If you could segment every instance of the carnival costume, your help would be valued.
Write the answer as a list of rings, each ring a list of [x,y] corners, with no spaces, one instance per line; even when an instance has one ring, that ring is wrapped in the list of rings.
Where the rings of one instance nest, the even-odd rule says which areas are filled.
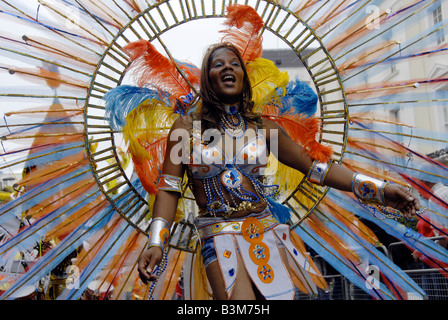
[[[85,19],[93,19],[103,28],[126,29],[112,45],[98,63],[95,50],[106,46],[108,36],[87,28],[78,36],[50,26],[3,0],[4,12],[54,32],[61,39],[76,43],[77,50],[65,55],[44,40],[23,36],[23,42],[4,38],[9,45],[1,48],[10,54],[18,54],[14,47],[29,45],[43,52],[22,54],[28,59],[48,62],[50,66],[35,72],[8,66],[9,73],[43,78],[52,89],[61,91],[39,125],[32,122],[17,131],[10,122],[2,141],[30,137],[35,138],[27,156],[8,162],[4,167],[25,163],[26,170],[16,189],[20,195],[0,208],[0,224],[19,218],[27,221],[5,237],[0,247],[2,265],[8,265],[19,254],[26,265],[20,272],[2,277],[2,299],[14,299],[27,284],[35,285],[47,277],[47,284],[59,276],[66,284],[54,297],[60,299],[80,299],[94,280],[107,285],[107,299],[171,299],[182,276],[184,299],[212,299],[203,264],[218,260],[227,292],[230,296],[238,272],[237,259],[241,256],[248,273],[262,295],[268,299],[292,299],[296,289],[312,297],[331,290],[309,254],[310,247],[353,283],[376,299],[423,299],[426,293],[405,273],[374,247],[379,239],[357,217],[373,222],[423,256],[427,263],[438,268],[446,276],[448,261],[447,250],[397,221],[398,212],[384,205],[383,190],[387,183],[378,167],[387,164],[394,175],[392,182],[410,186],[430,195],[417,178],[446,179],[447,167],[373,130],[372,119],[364,119],[362,115],[339,118],[340,110],[332,108],[349,96],[352,103],[372,91],[394,96],[402,84],[373,88],[362,88],[353,84],[333,101],[321,97],[342,91],[340,78],[377,61],[387,46],[380,41],[361,59],[346,51],[346,58],[313,74],[316,87],[335,82],[338,86],[318,91],[319,96],[302,80],[292,80],[271,61],[262,58],[262,31],[273,27],[278,33],[289,17],[302,16],[313,22],[313,29],[307,27],[294,34],[301,21],[291,24],[284,38],[297,45],[297,55],[318,35],[325,37],[324,27],[337,18],[339,11],[350,13],[348,31],[353,37],[333,34],[324,51],[336,54],[342,50],[341,46],[363,38],[367,30],[355,4],[333,4],[321,18],[313,18],[318,1],[308,1],[293,10],[271,1],[249,5],[221,5],[226,17],[222,40],[240,48],[253,90],[253,112],[278,123],[315,161],[306,176],[277,162],[268,151],[262,130],[256,128],[254,136],[230,157],[220,146],[204,144],[201,132],[193,129],[189,138],[188,170],[184,178],[166,175],[161,170],[169,129],[178,116],[188,114],[194,118],[202,106],[198,98],[200,71],[193,65],[161,54],[151,42],[159,39],[161,28],[151,14],[165,10],[172,13],[179,24],[173,1],[159,1],[145,11],[139,1],[124,1],[121,14],[87,1],[82,4],[44,4],[58,15],[63,16],[60,5],[79,9]],[[346,147],[350,149],[347,165],[357,171],[352,178],[352,196],[323,187],[326,174],[334,162],[341,162]],[[148,246],[159,246],[165,254],[156,271],[158,280],[144,287],[136,275],[136,260]],[[173,226],[161,218],[152,218],[152,206],[158,190],[181,193],[181,197]],[[317,142],[325,126],[341,123],[366,133],[366,137],[336,141],[330,146]],[[240,139],[248,129],[246,119],[229,105],[220,121],[223,131],[234,140]],[[411,153],[429,168],[412,174],[402,166],[394,166],[384,159],[384,149],[406,156]],[[201,179],[206,193],[207,202],[197,216],[190,215],[191,179]],[[419,214],[446,235],[447,203],[438,201],[439,210]],[[122,177],[129,159],[125,153],[119,155],[112,136],[121,131],[134,166],[131,179]],[[71,97],[64,90],[87,91],[86,107],[65,109],[60,102]],[[397,23],[412,10],[423,10],[426,6],[417,1],[404,7],[392,17],[383,17],[382,23]],[[368,264],[379,266],[381,284],[366,286],[369,275]],[[187,2],[180,5],[184,19],[201,16],[199,5],[191,7]],[[320,47],[301,57],[311,71],[329,60],[324,58],[309,65],[307,59],[320,51]],[[124,74],[113,63],[121,65],[132,75],[136,85],[120,85]],[[152,40],[129,40],[139,24]],[[245,218],[234,218],[231,213],[246,209],[254,211]],[[317,102],[329,109],[328,113],[315,117]],[[274,24],[275,18],[282,9],[287,14],[280,26]],[[357,163],[354,154],[365,152],[366,165]],[[73,273],[65,277],[55,271],[59,265]],[[241,182],[245,176],[256,192],[248,191]],[[370,133],[382,139],[383,148],[371,141]],[[31,117],[40,110],[26,110],[16,114]],[[4,156],[21,154],[25,150],[5,151]],[[104,69],[121,74],[117,82]],[[79,65],[79,79],[73,78],[74,64]],[[280,257],[281,251],[287,254],[288,269]],[[125,27],[122,14],[135,22]],[[55,66],[69,71],[70,76],[50,68]],[[363,105],[378,103],[378,98],[370,98]],[[45,54],[55,58],[57,62],[46,61]],[[266,173],[275,164],[275,175]],[[97,78],[89,84],[92,71]],[[6,93],[8,97],[21,96],[15,93]],[[91,109],[100,110],[102,114],[91,113]],[[54,97],[36,93],[35,97]],[[208,9],[201,6],[204,18]],[[223,189],[231,196],[225,200]],[[100,82],[101,77],[114,83]],[[91,43],[93,48],[78,43]],[[218,10],[213,1],[213,13]]]

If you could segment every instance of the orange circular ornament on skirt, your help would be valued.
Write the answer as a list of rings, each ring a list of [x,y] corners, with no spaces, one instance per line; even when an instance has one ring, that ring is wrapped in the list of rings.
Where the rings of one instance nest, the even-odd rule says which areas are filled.
[[[262,242],[264,235],[264,228],[260,221],[258,219],[251,217],[249,217],[243,222],[242,227],[242,233],[245,240],[250,243],[258,243]]]
[[[262,264],[261,266],[260,264],[257,270],[257,273],[260,279],[263,283],[267,284],[271,283],[274,279],[274,272],[270,265],[268,264]]]
[[[268,262],[270,258],[270,253],[269,248],[265,243],[261,242],[254,244],[254,243],[250,245],[249,250],[249,255],[251,259],[254,263],[258,265],[263,264]]]

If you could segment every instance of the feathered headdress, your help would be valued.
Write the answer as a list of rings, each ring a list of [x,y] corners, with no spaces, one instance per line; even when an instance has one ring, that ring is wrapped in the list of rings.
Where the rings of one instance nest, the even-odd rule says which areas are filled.
[[[125,141],[129,148],[137,175],[146,191],[150,194],[157,194],[157,181],[164,158],[166,145],[166,140],[169,130],[178,116],[187,112],[190,103],[194,97],[194,91],[199,83],[199,69],[187,62],[174,61],[160,53],[149,41],[140,40],[124,46],[124,51],[128,54],[132,62],[128,70],[133,76],[137,87],[127,85],[123,85],[111,90],[105,95],[106,105],[106,114],[112,127],[117,130],[122,130]]]

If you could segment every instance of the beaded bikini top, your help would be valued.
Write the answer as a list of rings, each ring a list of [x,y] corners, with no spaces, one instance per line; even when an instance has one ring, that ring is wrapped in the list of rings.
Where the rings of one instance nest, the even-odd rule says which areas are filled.
[[[194,144],[193,144],[191,169],[192,177],[196,179],[204,179],[219,175],[224,171],[229,170],[236,170],[246,175],[250,175],[256,177],[262,173],[262,169],[265,168],[268,160],[268,154],[265,136],[257,132],[256,136],[253,137],[238,150],[233,154],[229,154],[223,150],[223,146],[219,144],[202,144],[200,137],[193,133]],[[230,181],[235,184],[239,182],[236,180]],[[236,176],[231,176],[231,178],[236,178]]]
[[[238,122],[222,125],[225,134],[221,135],[213,142],[206,144],[201,138],[201,132],[193,128],[192,137],[191,162],[189,166],[192,179],[199,179],[203,182],[207,200],[206,209],[201,211],[212,215],[219,213],[229,217],[234,211],[247,210],[266,205],[266,197],[277,194],[279,186],[264,184],[259,178],[263,176],[263,171],[267,165],[269,156],[266,139],[259,129],[247,129],[246,120],[238,114]],[[241,147],[233,154],[226,152],[225,143],[229,141],[238,141]],[[253,184],[255,192],[246,189],[243,185],[244,176]],[[223,190],[227,190],[230,199],[223,194]],[[226,119],[222,119],[221,123],[225,123]]]

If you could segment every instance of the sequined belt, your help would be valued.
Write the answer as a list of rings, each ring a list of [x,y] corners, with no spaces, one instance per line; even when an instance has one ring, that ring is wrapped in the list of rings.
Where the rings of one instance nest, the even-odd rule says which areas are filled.
[[[243,229],[243,223],[248,219],[256,219],[260,223],[263,228],[260,228],[260,232],[264,232],[268,231],[278,225],[277,221],[267,207],[265,210],[260,213],[254,213],[244,217],[239,218],[227,219],[220,217],[201,217],[197,218],[195,223],[201,239],[202,241],[215,236],[222,234],[242,234],[244,230]]]

